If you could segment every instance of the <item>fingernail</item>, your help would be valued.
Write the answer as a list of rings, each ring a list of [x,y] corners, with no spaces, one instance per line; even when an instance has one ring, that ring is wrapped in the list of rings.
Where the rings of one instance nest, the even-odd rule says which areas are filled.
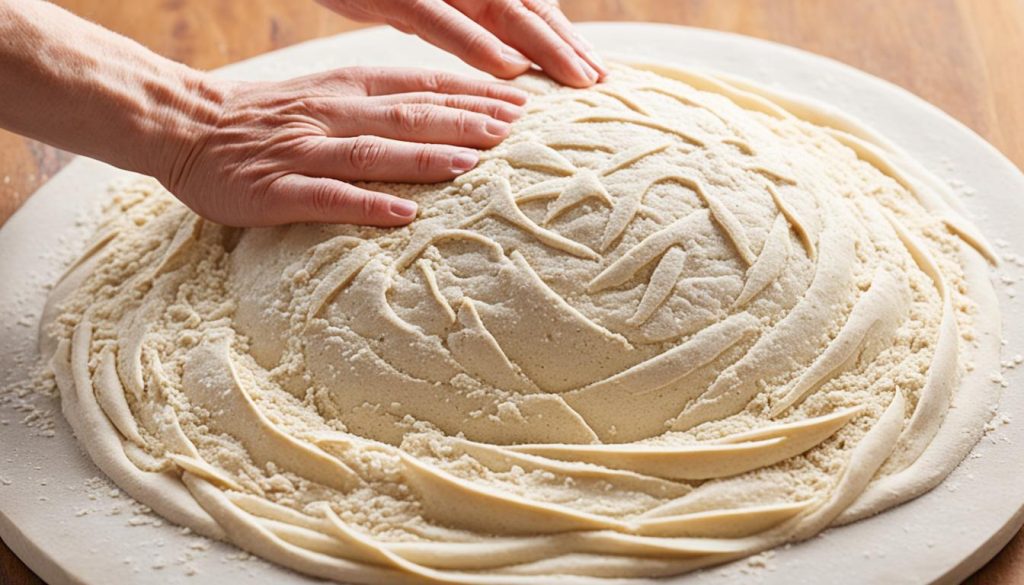
[[[517,51],[509,47],[503,47],[501,50],[501,58],[507,63],[516,67],[522,67],[529,66],[530,62],[527,58]]]
[[[477,163],[479,159],[479,155],[477,153],[470,151],[463,151],[454,155],[452,159],[452,169],[454,172],[461,173],[465,172],[473,168]]]
[[[577,56],[575,59],[576,68],[579,74],[590,82],[596,81],[598,77],[598,73],[581,57]]]
[[[418,207],[415,202],[404,199],[397,199],[392,200],[389,207],[390,212],[394,215],[403,218],[410,218],[415,216]]]
[[[489,119],[486,123],[486,132],[491,135],[504,138],[509,133],[510,125],[502,121],[494,119]]]
[[[516,106],[507,105],[509,106],[501,106],[496,114],[498,118],[506,122],[511,122],[520,118],[524,113],[524,109]]]
[[[593,66],[597,68],[599,73],[603,75],[607,74],[607,68],[603,60],[598,53],[590,49],[587,53],[587,58]]]

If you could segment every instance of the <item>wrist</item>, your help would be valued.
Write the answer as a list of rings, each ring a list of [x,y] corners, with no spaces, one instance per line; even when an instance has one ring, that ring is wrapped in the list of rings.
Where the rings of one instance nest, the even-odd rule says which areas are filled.
[[[173,62],[168,75],[155,83],[146,84],[148,109],[141,122],[142,130],[140,137],[143,142],[138,150],[140,157],[134,170],[154,177],[171,191],[191,165],[195,154],[216,128],[227,92],[226,83],[215,79],[210,75]]]

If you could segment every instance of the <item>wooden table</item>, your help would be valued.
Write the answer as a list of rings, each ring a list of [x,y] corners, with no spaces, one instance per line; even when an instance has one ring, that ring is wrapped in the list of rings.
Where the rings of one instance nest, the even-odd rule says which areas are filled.
[[[1016,163],[1024,168],[1024,81],[1019,60],[1024,54],[1024,0],[562,0],[565,12],[574,20],[632,20],[666,22],[731,31],[777,41],[829,56],[901,85],[943,109],[979,133]],[[166,56],[199,68],[212,68],[313,38],[362,27],[310,3],[297,0],[136,0],[127,3],[98,0],[56,0],[57,4],[139,41]],[[72,158],[67,153],[0,131],[0,225],[30,194]],[[993,560],[967,581],[973,585],[1008,584],[1024,581],[1024,531]],[[41,583],[6,547],[0,544],[0,585],[17,585]]]

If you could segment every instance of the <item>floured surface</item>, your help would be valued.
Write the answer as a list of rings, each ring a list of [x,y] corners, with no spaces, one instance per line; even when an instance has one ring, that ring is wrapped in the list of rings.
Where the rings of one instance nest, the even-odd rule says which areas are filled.
[[[622,318],[620,323],[618,324],[612,323],[611,325],[605,324],[604,329],[619,329],[615,332],[625,338],[628,343],[640,345],[639,344],[636,337],[638,335],[644,335],[642,331],[643,327],[639,326],[635,328],[641,331],[638,333],[635,332],[631,333],[634,337],[633,339],[629,339],[626,334],[618,331],[626,329],[621,323],[622,322],[627,322],[626,325],[630,325],[629,321],[631,320],[635,323],[639,323],[643,325],[659,318],[657,312],[659,310],[665,310],[665,307],[656,307],[654,312],[650,313],[650,315],[644,315],[642,311],[639,311],[639,307],[644,303],[643,297],[646,296],[642,291],[646,290],[646,286],[640,289],[634,303],[631,308],[636,307],[637,311],[632,311],[629,315]],[[724,254],[730,253],[734,256],[727,259],[738,259],[736,263],[745,263],[749,260],[754,260],[753,255],[747,255],[745,259],[742,250],[744,245],[741,243],[737,245],[737,239],[732,237],[721,238],[721,231],[718,227],[730,225],[731,221],[727,219],[720,219],[720,218],[713,223],[708,224],[713,231],[708,233],[716,234],[718,238],[712,247],[704,247],[705,252],[716,249],[714,246],[718,246],[717,250]],[[455,315],[455,322],[460,324],[463,328],[458,330],[461,331],[468,332],[466,334],[456,339],[461,339],[468,344],[472,343],[474,339],[479,339],[483,336],[478,335],[474,337],[471,333],[479,330],[478,323],[485,323],[487,318],[485,311],[474,311],[471,309],[462,310],[466,303],[462,303],[452,310]],[[196,366],[208,377],[213,376],[217,376],[217,364],[225,362],[224,361],[223,355],[218,355],[217,350],[210,350],[212,351],[197,352],[197,357],[195,359],[199,366]],[[811,246],[806,246],[799,240],[799,230],[793,229],[791,226],[786,229],[792,232],[789,253],[800,253],[807,254],[808,259],[814,253],[815,248]],[[747,240],[752,252],[755,251],[763,251],[767,237],[763,234],[757,234],[755,229],[749,229],[747,235]],[[598,408],[593,410],[594,415],[589,413],[583,418],[588,421],[587,427],[592,430],[596,427],[601,427],[596,421],[600,418],[601,410],[602,409]],[[485,428],[478,432],[477,436],[471,438],[478,442],[485,440],[494,440],[494,442],[500,444],[504,442],[513,442],[506,440],[504,441],[500,438],[495,439],[494,437],[486,434],[489,431]],[[547,379],[542,382],[549,387],[544,388],[544,390],[549,393],[559,393],[560,390],[564,392],[566,389],[557,389],[558,380],[553,380]],[[882,288],[884,294],[887,283],[892,281],[887,281],[884,277],[882,278],[873,280],[869,278],[865,279],[871,281],[872,286],[865,289],[869,292],[876,283]],[[527,247],[526,243],[522,243],[522,258],[529,260],[531,258],[530,254],[535,252]],[[544,209],[544,213],[533,219],[533,224],[542,224],[545,216],[550,212],[550,205],[548,207]],[[563,376],[571,377],[575,375],[592,375],[596,372],[583,371],[579,372],[568,371],[563,373]],[[875,412],[867,421],[872,428],[877,427],[876,423],[881,412]],[[590,283],[592,287],[599,288],[602,283],[599,279],[596,285],[592,281],[598,278],[603,271],[600,271],[594,274],[594,278],[588,279],[587,282]],[[191,395],[191,399],[198,400],[210,400],[216,397],[202,396],[201,393],[194,393]],[[573,442],[580,443],[579,439],[567,438],[562,436],[557,438],[558,441],[564,443]],[[528,376],[524,376],[528,379],[523,383],[532,383],[536,386],[536,381],[532,378],[541,378],[544,376],[535,374],[532,377]],[[662,486],[661,488],[657,488],[654,482],[648,481],[645,485],[646,489],[664,489],[663,484],[656,484]],[[610,439],[610,428],[606,427],[603,431],[607,434],[601,439],[607,442],[615,442]],[[793,508],[798,508],[798,505],[802,503],[800,500],[793,500],[789,502],[791,508],[784,511],[792,511]],[[660,269],[652,267],[650,277],[652,282],[657,280],[656,276]],[[551,451],[549,447],[546,455],[546,459],[556,460],[560,459]],[[778,216],[786,215],[781,213],[781,207],[786,205],[779,206],[779,210],[772,216],[770,218],[773,224]],[[564,242],[549,237],[547,242],[543,245],[550,247],[551,242],[564,244]],[[464,353],[461,355],[484,356],[488,355],[484,352],[477,351],[477,352]],[[752,218],[748,217],[742,218],[747,220],[749,224],[756,224],[758,219],[756,216]],[[364,433],[369,435],[376,432],[375,427],[368,426]],[[880,397],[878,406],[882,406],[883,398],[890,398],[890,400],[884,400],[885,406],[891,402],[891,396],[888,397]],[[599,194],[597,197],[592,197],[595,204],[600,205],[603,199]],[[604,339],[613,339],[615,338],[605,334],[605,332],[595,328],[594,330],[602,334]],[[653,416],[660,416],[662,420],[655,422],[665,423],[665,417],[657,412],[649,413]],[[593,320],[597,320],[600,316],[600,311],[595,310],[595,313],[589,316]],[[539,441],[535,437],[531,442],[554,442],[547,438],[543,438]],[[495,371],[492,361],[492,367],[483,368],[481,371],[487,372],[491,372]],[[511,368],[509,372],[510,375],[515,375],[524,373]],[[604,267],[605,269],[614,265],[615,260],[609,260]],[[667,257],[671,260],[673,256],[678,257],[678,254],[666,253],[663,258]],[[616,499],[612,507],[614,508],[620,506],[621,500]],[[521,436],[518,440],[512,439],[516,442],[530,442],[529,435],[527,435],[527,441],[523,441]],[[928,299],[922,297],[918,302],[927,305]],[[299,311],[294,313],[309,315],[311,311],[307,309],[305,312]],[[650,378],[653,374],[649,373],[653,370],[657,370],[654,368],[648,368],[647,378]],[[645,356],[640,356],[635,363],[643,363]],[[542,264],[542,261],[537,261],[536,257],[531,259],[535,261],[529,265],[538,264]],[[511,272],[510,278],[516,277],[514,270],[510,269],[505,272]],[[235,434],[243,434],[245,430],[239,430],[236,426]],[[187,367],[183,367],[184,377],[188,378]],[[777,417],[781,420],[790,420],[786,414],[781,417]],[[600,246],[600,241],[596,241],[593,247],[598,249]],[[800,405],[794,404],[797,409],[805,408],[802,402]],[[641,241],[648,236],[641,233],[641,237],[636,238]],[[243,242],[235,249],[236,253],[245,243],[243,238]],[[379,438],[384,440],[388,440],[386,436],[381,435],[373,438]],[[521,530],[521,527],[509,527],[508,530]],[[214,313],[219,309],[216,307],[212,307],[208,309]],[[102,363],[106,358],[98,357],[97,363]],[[572,455],[579,460],[580,457],[580,453],[577,452]],[[623,440],[636,441],[637,437],[631,437]],[[741,316],[738,320],[740,325],[744,325],[743,319]],[[587,253],[578,248],[576,251],[584,255]],[[562,291],[563,298],[567,296],[573,297],[569,294]],[[430,414],[429,409],[423,418],[429,418]],[[763,414],[770,415],[770,409],[766,409]],[[848,421],[843,420],[841,425],[846,428],[850,428],[844,424]],[[598,168],[598,173],[601,165],[595,164],[591,166]],[[543,274],[544,272],[543,268],[537,271],[538,274]],[[810,221],[805,219],[804,225],[810,225]],[[796,509],[795,513],[800,513],[805,510],[800,509]],[[802,418],[809,420],[814,420],[813,418],[806,416]],[[409,446],[409,450],[415,450],[415,445]],[[649,345],[652,344],[651,339],[645,339]],[[131,430],[125,431],[126,436],[131,434]],[[707,208],[714,209],[714,205],[707,205]],[[517,432],[534,432],[527,429],[527,431],[521,430]],[[508,147],[514,147],[514,143],[509,143]],[[585,312],[581,310],[577,312],[583,313],[585,317],[587,316]],[[765,421],[771,419],[771,416],[766,416]],[[736,472],[732,469],[731,472],[725,475],[729,475]],[[347,489],[347,486],[343,485],[342,484],[341,489]],[[607,457],[607,453],[599,454],[599,455]],[[635,249],[639,246],[633,246],[628,249]],[[567,169],[564,169],[559,172],[566,173]],[[298,461],[295,465],[300,465],[302,461]],[[323,481],[331,481],[331,478],[327,478]],[[789,215],[795,215],[800,212],[798,211]],[[664,353],[664,348],[660,348],[661,353]],[[888,306],[893,303],[886,303],[883,305]],[[430,461],[431,464],[435,464],[439,462]],[[337,475],[339,476],[343,476],[343,471]],[[572,210],[564,212],[568,215]],[[671,478],[676,480],[687,478]],[[664,212],[665,211],[654,209],[655,212],[660,211]],[[671,263],[664,260],[660,262],[666,262],[670,265]],[[531,233],[531,236],[536,236],[536,233]],[[660,273],[665,273],[666,268],[665,270],[661,270]],[[718,211],[722,209],[722,207],[717,207]],[[563,432],[563,430],[559,428],[558,432]],[[645,505],[645,503],[641,501],[640,505]],[[763,230],[769,233],[771,233],[770,230]],[[238,278],[237,271],[234,277]],[[501,237],[499,233],[495,238]],[[908,265],[908,270],[913,266]],[[745,269],[742,274],[747,274]],[[670,212],[676,208],[670,208]],[[486,228],[478,228],[482,231]],[[897,286],[892,290],[898,290]],[[642,320],[646,316],[648,320]],[[812,441],[812,444],[816,444],[816,441]],[[502,478],[496,478],[501,482]],[[427,489],[421,486],[421,490]],[[837,420],[833,420],[830,422],[837,422]],[[537,449],[544,449],[541,447],[537,447]],[[578,164],[583,165],[583,161]],[[609,278],[605,278],[606,283]],[[829,422],[827,418],[824,422]],[[512,258],[516,257],[513,253]],[[640,313],[639,318],[636,314]],[[661,320],[665,319],[662,315]],[[540,183],[540,180],[534,182]],[[742,291],[742,285],[739,290]],[[740,292],[735,294],[739,296]],[[869,299],[872,297],[863,297]],[[651,305],[650,301],[647,306]],[[764,173],[756,173],[761,175]],[[415,266],[415,262],[411,263]],[[898,276],[894,276],[894,278],[898,278]],[[389,402],[386,406],[390,406]],[[883,410],[878,408],[875,410]],[[839,411],[841,415],[843,411]],[[696,439],[700,437],[692,437]],[[773,494],[765,494],[770,496]],[[538,454],[534,453],[535,457]],[[443,464],[443,461],[438,461]],[[683,482],[675,482],[678,483],[685,483]],[[560,218],[553,218],[556,220]],[[181,231],[177,229],[174,231]],[[914,277],[912,274],[910,278]],[[647,437],[640,437],[643,439]],[[632,464],[636,463],[634,460]],[[579,181],[582,183],[585,181]],[[582,230],[585,232],[588,230]],[[564,253],[566,250],[562,250]],[[660,263],[657,265],[660,267]],[[602,291],[596,291],[599,293]],[[455,345],[459,345],[457,342]],[[506,407],[506,413],[508,410]],[[354,421],[358,423],[360,421]],[[704,428],[708,428],[706,425]],[[704,203],[707,204],[706,200]],[[684,424],[685,422],[679,424]]]
[[[601,578],[668,576],[809,537],[836,521],[855,520],[918,495],[947,474],[980,436],[999,394],[993,384],[960,384],[963,369],[998,359],[998,310],[981,264],[992,252],[924,174],[855,127],[810,109],[798,118],[779,101],[713,77],[681,70],[619,67],[598,88],[572,91],[535,76],[518,82],[535,93],[506,141],[488,152],[475,170],[448,184],[376,187],[419,201],[419,220],[403,229],[300,225],[243,231],[203,221],[149,181],[115,188],[111,209],[87,251],[53,291],[44,325],[65,409],[94,460],[118,483],[167,518],[313,576],[367,582],[421,579],[449,582],[519,582],[571,575]],[[947,449],[933,443],[953,401],[977,406],[973,414],[955,422]],[[939,450],[926,470],[917,460]]]

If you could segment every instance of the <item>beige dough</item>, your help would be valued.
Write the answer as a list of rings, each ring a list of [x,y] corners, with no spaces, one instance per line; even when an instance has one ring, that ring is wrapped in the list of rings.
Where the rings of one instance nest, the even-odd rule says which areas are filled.
[[[149,181],[123,185],[96,242],[51,294],[46,341],[65,401],[91,457],[123,488],[168,518],[312,576],[351,582],[547,583],[556,575],[591,579],[669,575],[731,560],[878,512],[929,490],[955,467],[991,413],[979,410],[957,418],[964,444],[931,448],[952,400],[998,391],[959,383],[979,348],[974,343],[997,309],[981,265],[990,252],[977,231],[948,205],[939,182],[887,143],[838,113],[730,79],[650,65],[618,66],[606,82],[590,90],[562,89],[539,77],[520,82],[534,94],[508,140],[485,154],[480,167],[451,183],[424,186],[372,185],[419,201],[421,218],[403,230],[305,225],[241,231],[204,222]]]

